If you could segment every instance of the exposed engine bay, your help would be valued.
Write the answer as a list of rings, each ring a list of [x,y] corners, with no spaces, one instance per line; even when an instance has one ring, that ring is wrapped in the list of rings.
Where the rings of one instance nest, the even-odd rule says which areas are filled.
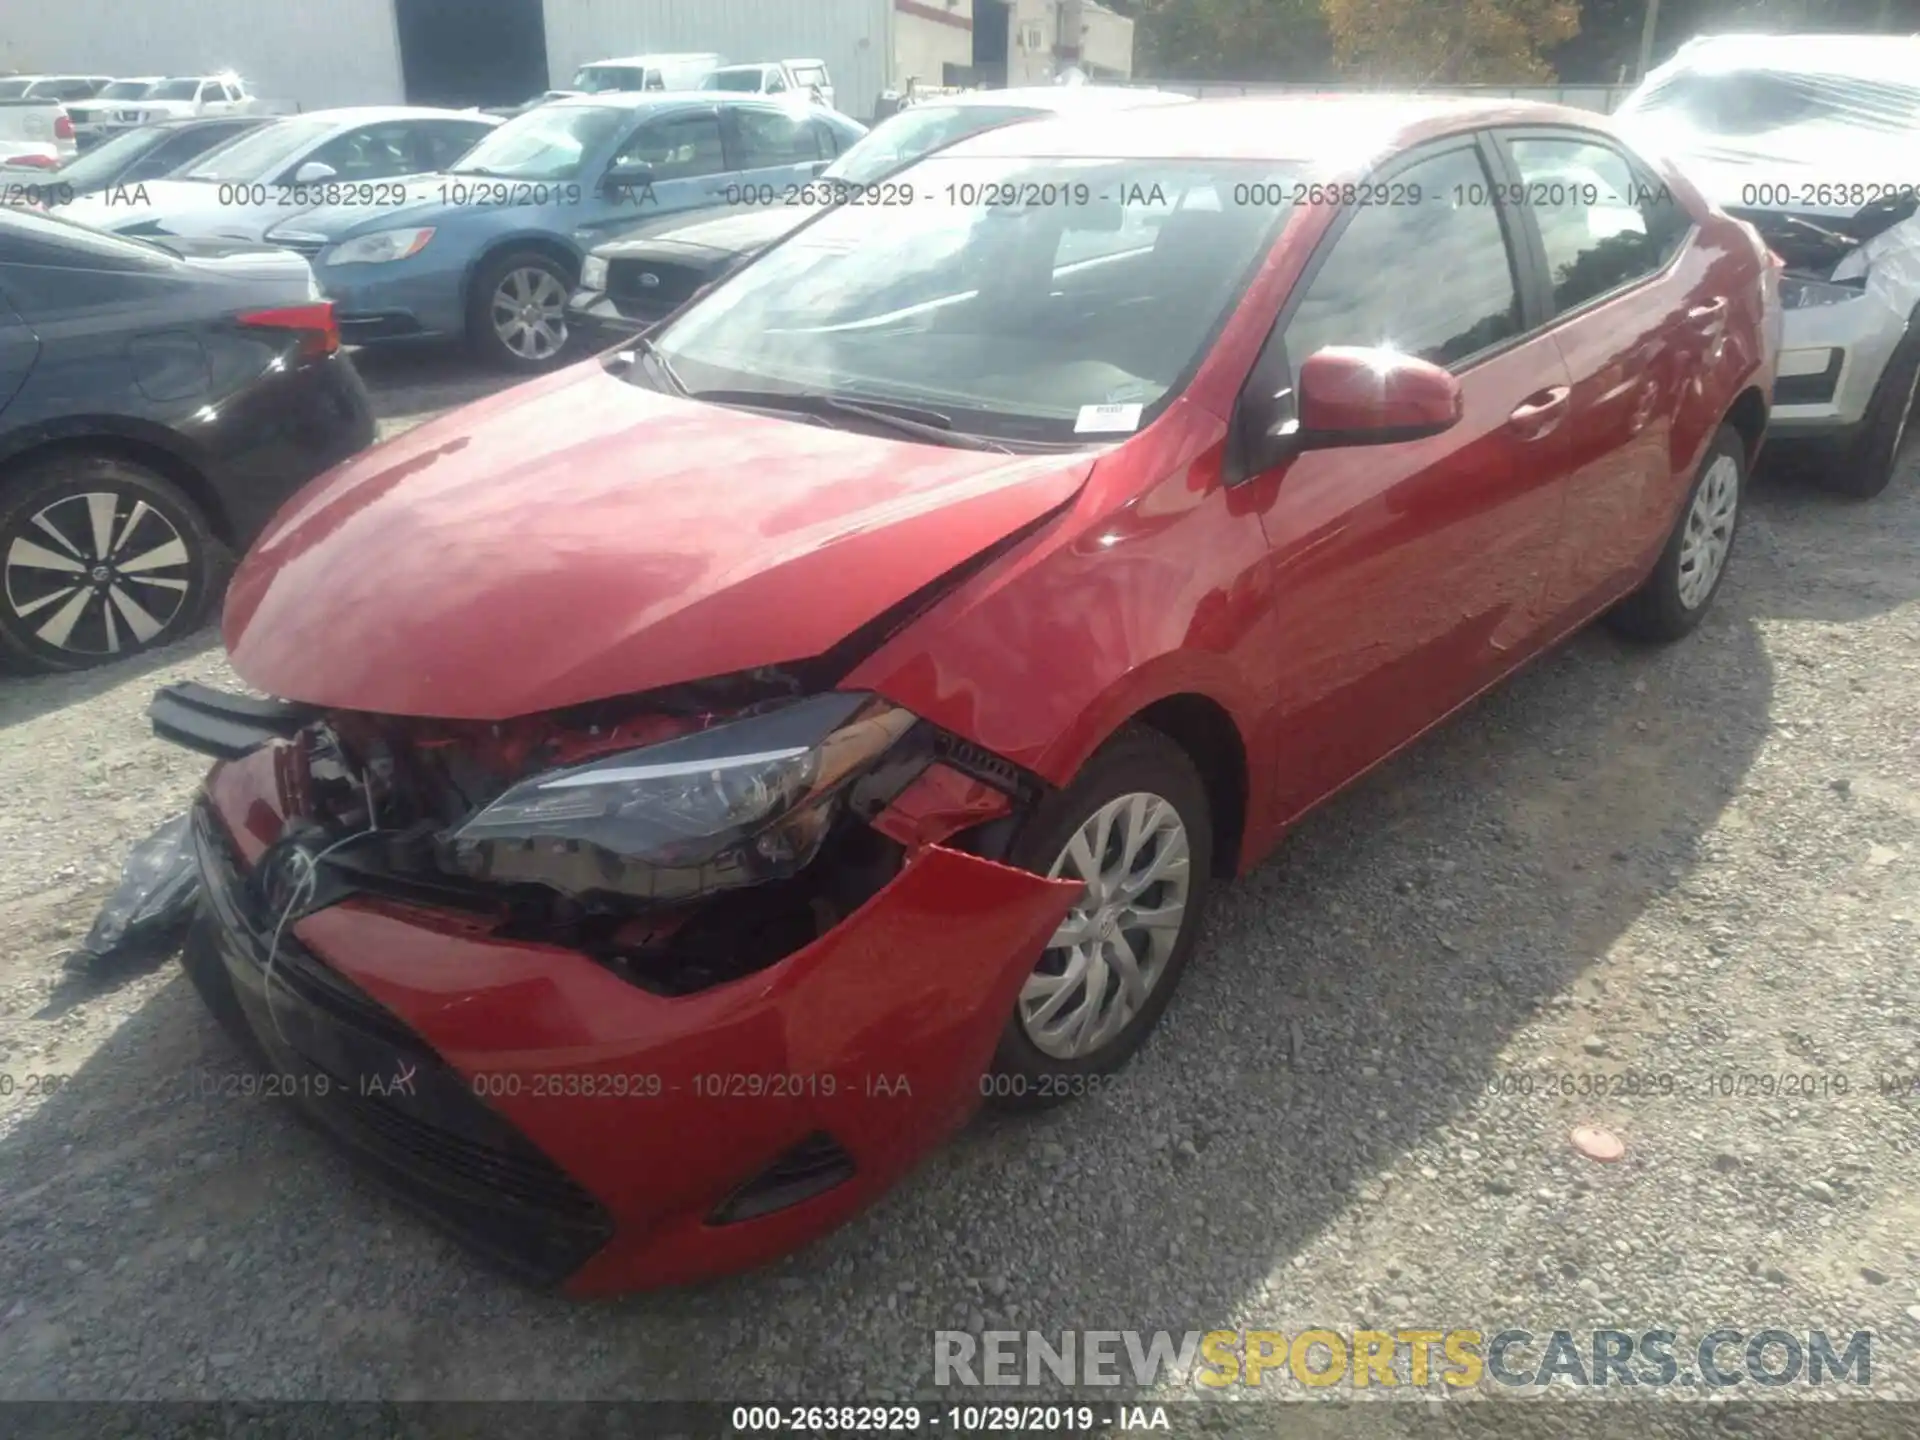
[[[1866,267],[1847,266],[1841,275],[1843,263],[1873,240],[1909,220],[1920,210],[1920,196],[1909,193],[1876,199],[1844,218],[1738,206],[1727,207],[1729,213],[1753,225],[1776,255],[1785,262],[1787,274],[1832,283],[1844,283],[1865,289]]]
[[[462,722],[332,711],[224,694],[191,684],[162,689],[151,708],[157,734],[225,760],[269,748],[286,817],[281,836],[254,871],[264,907],[287,923],[356,895],[459,913],[500,936],[576,949],[656,994],[690,994],[767,967],[826,934],[900,872],[910,846],[873,822],[935,765],[999,801],[956,808],[953,829],[1029,809],[1042,783],[880,698],[843,691],[811,692],[798,674],[771,668],[510,722]],[[287,884],[278,855],[298,860],[296,882]]]

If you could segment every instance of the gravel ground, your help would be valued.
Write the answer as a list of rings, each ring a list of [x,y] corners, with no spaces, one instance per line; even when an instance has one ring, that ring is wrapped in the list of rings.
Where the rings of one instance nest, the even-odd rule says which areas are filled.
[[[271,1102],[208,1097],[196,1079],[239,1064],[173,964],[107,985],[68,980],[61,969],[134,840],[184,804],[203,766],[149,737],[143,708],[162,681],[232,682],[212,635],[101,674],[7,684],[0,698],[0,1069],[17,1083],[0,1105],[0,1396],[19,1398],[881,1398],[925,1391],[934,1328],[1523,1327],[1875,1331],[1873,1395],[1920,1399],[1920,1099],[1878,1094],[1879,1076],[1920,1076],[1920,480],[1909,473],[1878,503],[1848,505],[1763,476],[1754,488],[1731,579],[1706,627],[1677,648],[1646,652],[1588,633],[1322,811],[1251,879],[1220,892],[1210,935],[1161,1031],[1114,1091],[1036,1120],[982,1119],[864,1218],[776,1268],[704,1287],[583,1306],[517,1289],[410,1217]],[[489,388],[449,357],[370,364],[387,430]],[[1649,1075],[1673,1093],[1601,1098],[1544,1094],[1546,1075]],[[1823,1405],[1822,1435],[1920,1433],[1908,1411]],[[1830,1076],[1846,1095],[1712,1095],[1717,1076]],[[1584,1121],[1610,1125],[1627,1144],[1623,1163],[1599,1166],[1574,1154],[1567,1132]],[[1371,1407],[1367,1434],[1420,1428],[1425,1406]],[[1563,1405],[1506,1408],[1544,1436],[1568,1433]],[[1657,1427],[1684,1434],[1700,1411],[1666,1407]],[[24,1096],[28,1075],[69,1076],[53,1096]],[[1490,1094],[1500,1077],[1533,1077],[1533,1096]]]

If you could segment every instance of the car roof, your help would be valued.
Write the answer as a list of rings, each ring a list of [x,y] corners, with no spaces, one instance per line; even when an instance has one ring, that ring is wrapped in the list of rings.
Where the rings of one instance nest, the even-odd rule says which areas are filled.
[[[823,107],[803,101],[780,96],[766,96],[724,91],[610,91],[593,94],[570,94],[537,108],[544,110],[558,108],[612,108],[625,110],[664,109],[692,107],[708,108],[717,105],[776,109],[798,114],[818,115]]]
[[[295,115],[274,118],[324,120],[341,125],[370,123],[385,120],[414,119],[449,119],[497,121],[499,117],[488,116],[473,111],[421,106],[360,106],[308,111]]]
[[[1849,34],[1755,34],[1700,35],[1685,43],[1659,70],[1670,73],[1707,66],[1711,68],[1767,69],[1790,73],[1815,73],[1881,79],[1920,87],[1920,36]]]
[[[1568,107],[1529,102],[1378,93],[1365,95],[1322,94],[1201,100],[1166,108],[1126,109],[1094,116],[1063,115],[997,128],[962,141],[940,154],[949,156],[1040,155],[1064,158],[1173,159],[1209,157],[1300,162],[1340,169],[1435,136],[1497,124],[1571,125],[1608,132],[1604,116]]]
[[[1076,86],[1037,86],[987,90],[974,90],[932,98],[907,110],[951,106],[969,108],[987,106],[999,107],[1024,106],[1053,113],[1071,113],[1192,103],[1192,97],[1177,93],[1141,87],[1080,85]]]
[[[628,66],[652,64],[668,61],[691,60],[708,60],[714,58],[717,52],[653,52],[639,55],[606,58],[585,62],[577,68],[584,69],[599,66]]]

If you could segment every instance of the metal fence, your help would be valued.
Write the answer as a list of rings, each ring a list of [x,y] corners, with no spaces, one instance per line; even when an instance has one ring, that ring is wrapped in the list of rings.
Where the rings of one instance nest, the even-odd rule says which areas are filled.
[[[1502,85],[1472,84],[1399,87],[1348,82],[1302,83],[1242,82],[1154,80],[1136,82],[1153,88],[1205,98],[1270,94],[1357,93],[1380,91],[1486,98],[1515,98],[1556,104],[1610,114],[1634,87],[1626,85]]]

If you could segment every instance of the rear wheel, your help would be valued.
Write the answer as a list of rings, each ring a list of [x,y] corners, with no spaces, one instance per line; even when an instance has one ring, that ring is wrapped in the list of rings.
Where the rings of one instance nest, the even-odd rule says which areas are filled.
[[[44,672],[82,669],[168,643],[199,626],[212,591],[218,549],[198,508],[176,485],[150,468],[116,456],[63,450],[25,464],[0,483],[0,648],[17,668]]]
[[[475,277],[468,309],[468,342],[482,359],[506,369],[534,373],[560,365],[569,339],[567,303],[575,281],[568,268],[552,256],[536,251],[512,251],[486,261]]]
[[[1157,731],[1137,726],[1124,731],[1091,759],[1073,783],[1042,806],[1015,842],[1011,862],[1038,873],[1085,882],[1084,895],[1059,927],[1022,987],[983,1087],[990,1100],[1005,1109],[1039,1109],[1083,1093],[1130,1058],[1163,1014],[1196,942],[1211,882],[1212,820],[1205,786],[1185,751]]]
[[[1723,580],[1737,530],[1746,474],[1745,441],[1734,427],[1722,425],[1701,464],[1687,502],[1667,544],[1645,583],[1607,615],[1609,625],[1636,639],[1666,643],[1683,637],[1699,624]]]

